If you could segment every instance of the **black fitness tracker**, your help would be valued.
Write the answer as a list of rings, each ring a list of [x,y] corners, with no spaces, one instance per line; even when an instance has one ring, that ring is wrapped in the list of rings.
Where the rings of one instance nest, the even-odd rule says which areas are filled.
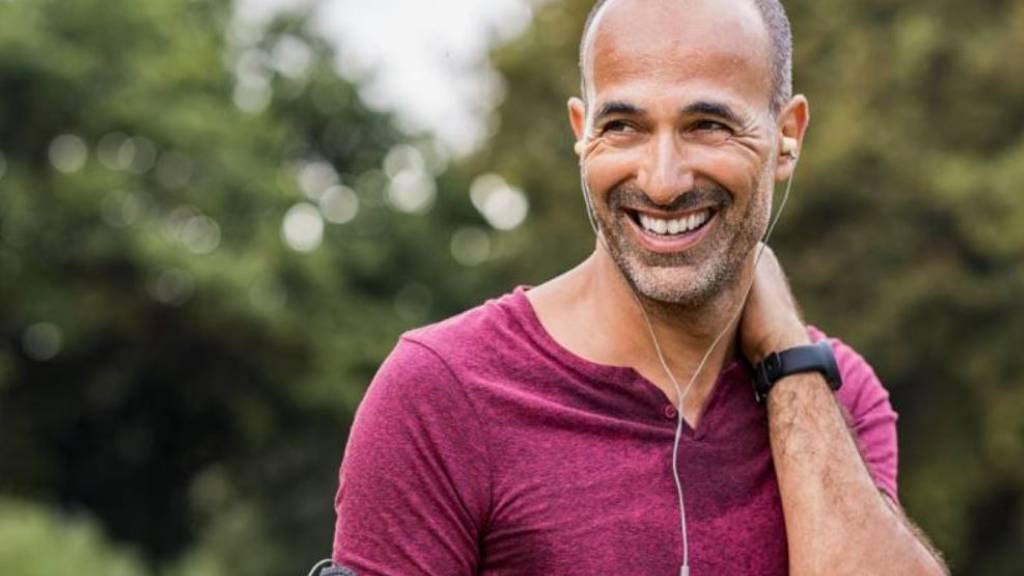
[[[771,353],[755,366],[753,379],[755,398],[758,403],[764,403],[770,390],[778,380],[793,374],[816,371],[822,374],[833,391],[837,390],[843,385],[831,345],[827,340],[822,340],[814,344],[791,348],[781,352]]]

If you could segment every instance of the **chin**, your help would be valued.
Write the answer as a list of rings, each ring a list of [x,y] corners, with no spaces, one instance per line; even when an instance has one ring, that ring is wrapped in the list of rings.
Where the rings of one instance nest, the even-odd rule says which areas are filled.
[[[700,244],[687,250],[669,254],[652,253],[641,246],[630,242],[628,234],[620,233],[612,236],[612,241],[605,246],[610,249],[612,258],[635,292],[650,301],[672,306],[694,309],[702,307],[715,299],[734,282],[743,263],[743,258],[734,255],[747,253],[742,248],[756,244],[756,238],[737,243],[713,236],[704,238]]]
[[[721,291],[725,283],[721,274],[717,274],[713,271],[687,271],[671,268],[638,268],[627,266],[625,270],[630,283],[636,292],[648,300],[668,305],[690,308],[699,308],[714,299]]]

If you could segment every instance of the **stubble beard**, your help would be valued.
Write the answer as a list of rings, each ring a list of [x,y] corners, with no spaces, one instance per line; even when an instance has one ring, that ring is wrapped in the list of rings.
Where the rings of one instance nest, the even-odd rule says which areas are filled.
[[[632,289],[641,297],[658,305],[693,310],[704,308],[735,283],[751,251],[763,234],[769,218],[770,194],[761,192],[759,182],[758,190],[742,213],[733,213],[735,206],[732,193],[715,184],[702,184],[680,196],[669,206],[654,206],[640,190],[629,184],[613,188],[607,198],[607,211],[597,216],[607,241],[605,246]],[[641,207],[668,212],[684,211],[692,207],[705,206],[714,203],[716,212],[712,226],[698,244],[681,253],[671,254],[652,253],[636,242],[622,207]]]

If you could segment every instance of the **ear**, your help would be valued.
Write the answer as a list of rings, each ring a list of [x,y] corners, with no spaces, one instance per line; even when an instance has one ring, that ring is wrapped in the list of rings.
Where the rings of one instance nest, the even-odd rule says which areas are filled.
[[[795,95],[780,113],[778,117],[778,130],[780,137],[791,138],[796,141],[796,147],[792,154],[784,155],[780,152],[780,156],[776,168],[775,179],[780,182],[790,178],[793,173],[802,149],[805,134],[810,120],[809,103],[804,95]]]
[[[567,105],[568,113],[570,124],[577,142],[582,141],[586,133],[586,106],[582,99],[578,97],[573,97],[568,100]]]

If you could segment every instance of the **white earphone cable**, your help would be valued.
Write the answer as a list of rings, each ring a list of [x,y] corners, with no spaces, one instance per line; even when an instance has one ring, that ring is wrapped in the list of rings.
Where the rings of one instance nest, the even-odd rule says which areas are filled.
[[[741,314],[754,281],[757,266],[787,203],[795,174],[796,166],[794,165],[776,213],[763,236],[754,260],[751,278],[735,311],[706,351],[685,387],[681,389],[666,360],[646,309],[638,295],[626,277],[625,272],[617,266],[640,310],[660,364],[674,387],[677,399],[676,414],[677,420],[672,453],[672,469],[678,498],[680,513],[680,526],[683,550],[683,563],[680,570],[680,576],[689,576],[688,538],[683,488],[678,466],[678,455],[684,419],[683,410],[685,397],[700,374],[713,351]],[[611,254],[595,215],[583,159],[584,155],[580,154],[581,181],[588,218],[595,234],[607,253]]]

